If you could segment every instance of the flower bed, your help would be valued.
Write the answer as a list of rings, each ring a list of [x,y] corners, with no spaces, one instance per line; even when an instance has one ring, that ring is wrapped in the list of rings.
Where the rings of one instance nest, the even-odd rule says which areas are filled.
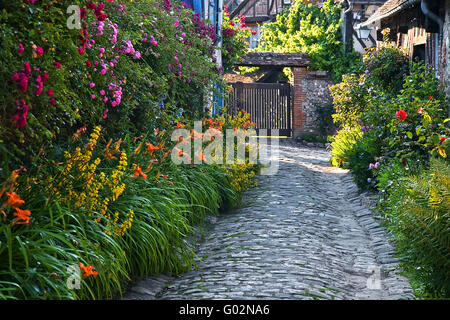
[[[186,128],[194,140],[201,139],[200,148],[205,149],[212,140],[206,140],[190,126],[193,120],[202,118],[202,129],[223,130],[227,128],[248,129],[248,116],[209,118],[202,110],[213,83],[220,83],[220,71],[212,60],[216,31],[182,4],[163,0],[149,0],[137,2],[106,0],[102,2],[31,0],[1,3],[1,63],[0,70],[5,101],[1,106],[0,135],[1,168],[0,173],[0,299],[88,299],[111,298],[122,292],[127,281],[156,273],[177,273],[191,269],[193,262],[193,250],[185,241],[194,224],[201,222],[206,215],[231,208],[238,203],[242,191],[254,185],[252,179],[259,166],[247,163],[237,166],[204,164],[202,153],[196,153],[201,159],[192,159],[185,164],[177,165],[171,160],[171,152],[176,149],[170,135],[173,129]],[[65,12],[72,3],[77,4],[71,17]]]
[[[343,77],[343,81],[332,88],[335,110],[334,120],[341,124],[342,128],[332,140],[332,164],[350,168],[360,189],[377,189],[383,196],[379,208],[384,214],[386,224],[397,240],[399,253],[418,293],[425,297],[450,297],[450,275],[449,270],[450,256],[448,236],[450,222],[448,197],[449,165],[448,156],[450,149],[449,136],[450,132],[448,114],[449,103],[439,82],[435,77],[433,72],[420,63],[409,63],[407,56],[402,50],[385,43],[381,48],[369,51],[364,58],[364,67],[359,74],[347,75]]]

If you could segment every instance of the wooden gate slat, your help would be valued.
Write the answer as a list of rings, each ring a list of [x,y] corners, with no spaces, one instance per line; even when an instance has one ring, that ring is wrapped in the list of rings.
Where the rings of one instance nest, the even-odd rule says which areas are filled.
[[[250,120],[257,124],[257,129],[267,129],[270,135],[270,129],[279,129],[281,135],[291,135],[292,122],[291,115],[292,115],[291,108],[291,89],[289,84],[283,83],[238,83],[232,83],[233,91],[227,97],[228,104],[227,113],[233,115],[237,114],[240,110],[244,110],[250,114]]]

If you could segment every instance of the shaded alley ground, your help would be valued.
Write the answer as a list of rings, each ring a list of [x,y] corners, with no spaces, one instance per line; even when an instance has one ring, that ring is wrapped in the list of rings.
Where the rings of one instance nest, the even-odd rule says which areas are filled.
[[[293,141],[285,141],[280,146],[278,175],[258,176],[258,186],[245,193],[243,206],[231,212],[222,214],[203,230],[204,235],[197,247],[197,269],[176,277],[161,276],[151,277],[134,284],[123,299],[413,299],[414,295],[407,279],[399,274],[398,260],[393,257],[393,248],[384,229],[380,225],[379,219],[369,209],[367,198],[360,195],[348,171],[329,166],[329,153],[324,149],[299,147]]]

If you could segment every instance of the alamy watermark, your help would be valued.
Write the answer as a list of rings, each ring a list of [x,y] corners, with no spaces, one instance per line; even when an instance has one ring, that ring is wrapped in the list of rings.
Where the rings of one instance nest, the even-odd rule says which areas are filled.
[[[81,270],[80,266],[76,265],[71,265],[67,267],[66,271],[69,275],[68,279],[66,280],[66,284],[68,288],[72,290],[75,289],[80,289],[81,285],[81,278],[82,280]]]
[[[370,289],[380,290],[382,289],[381,282],[381,268],[378,266],[368,266],[367,271],[367,272],[371,274],[368,278],[367,281],[367,288]]]
[[[81,29],[81,14],[80,7],[76,5],[70,5],[67,9],[66,13],[70,15],[69,16],[67,20],[67,26],[70,30],[75,29]]]

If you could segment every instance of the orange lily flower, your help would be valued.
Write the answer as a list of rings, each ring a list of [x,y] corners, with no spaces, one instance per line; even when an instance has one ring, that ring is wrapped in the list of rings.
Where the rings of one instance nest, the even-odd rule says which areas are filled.
[[[25,201],[20,199],[20,196],[18,195],[14,192],[8,193],[10,192],[6,192],[7,196],[8,196],[8,200],[6,201],[6,205],[10,205],[12,207],[18,207],[23,204],[25,203]]]
[[[135,164],[133,164],[133,167],[135,171],[133,175],[133,177],[138,178],[140,176],[142,176],[144,180],[145,179],[147,178],[147,175],[142,172],[142,170],[139,165]]]
[[[98,273],[99,272],[93,271],[94,266],[90,265],[85,266],[81,263],[80,262],[80,267],[83,273],[82,275],[83,277],[87,277],[91,275],[94,275],[94,277],[97,277]]]
[[[176,123],[176,128],[183,128],[184,126],[184,125],[178,122],[178,121],[174,122]]]
[[[152,156],[155,151],[160,149],[160,147],[155,146],[152,144],[148,142],[146,142],[147,148],[147,150],[150,156]]]
[[[117,157],[113,156],[110,152],[106,152],[106,157],[109,159],[117,159]]]
[[[23,210],[17,207],[15,208],[16,212],[13,215],[17,217],[13,223],[14,224],[28,224],[30,223],[30,219],[29,215],[32,213],[28,210]],[[22,221],[17,221],[19,220],[24,220]]]

